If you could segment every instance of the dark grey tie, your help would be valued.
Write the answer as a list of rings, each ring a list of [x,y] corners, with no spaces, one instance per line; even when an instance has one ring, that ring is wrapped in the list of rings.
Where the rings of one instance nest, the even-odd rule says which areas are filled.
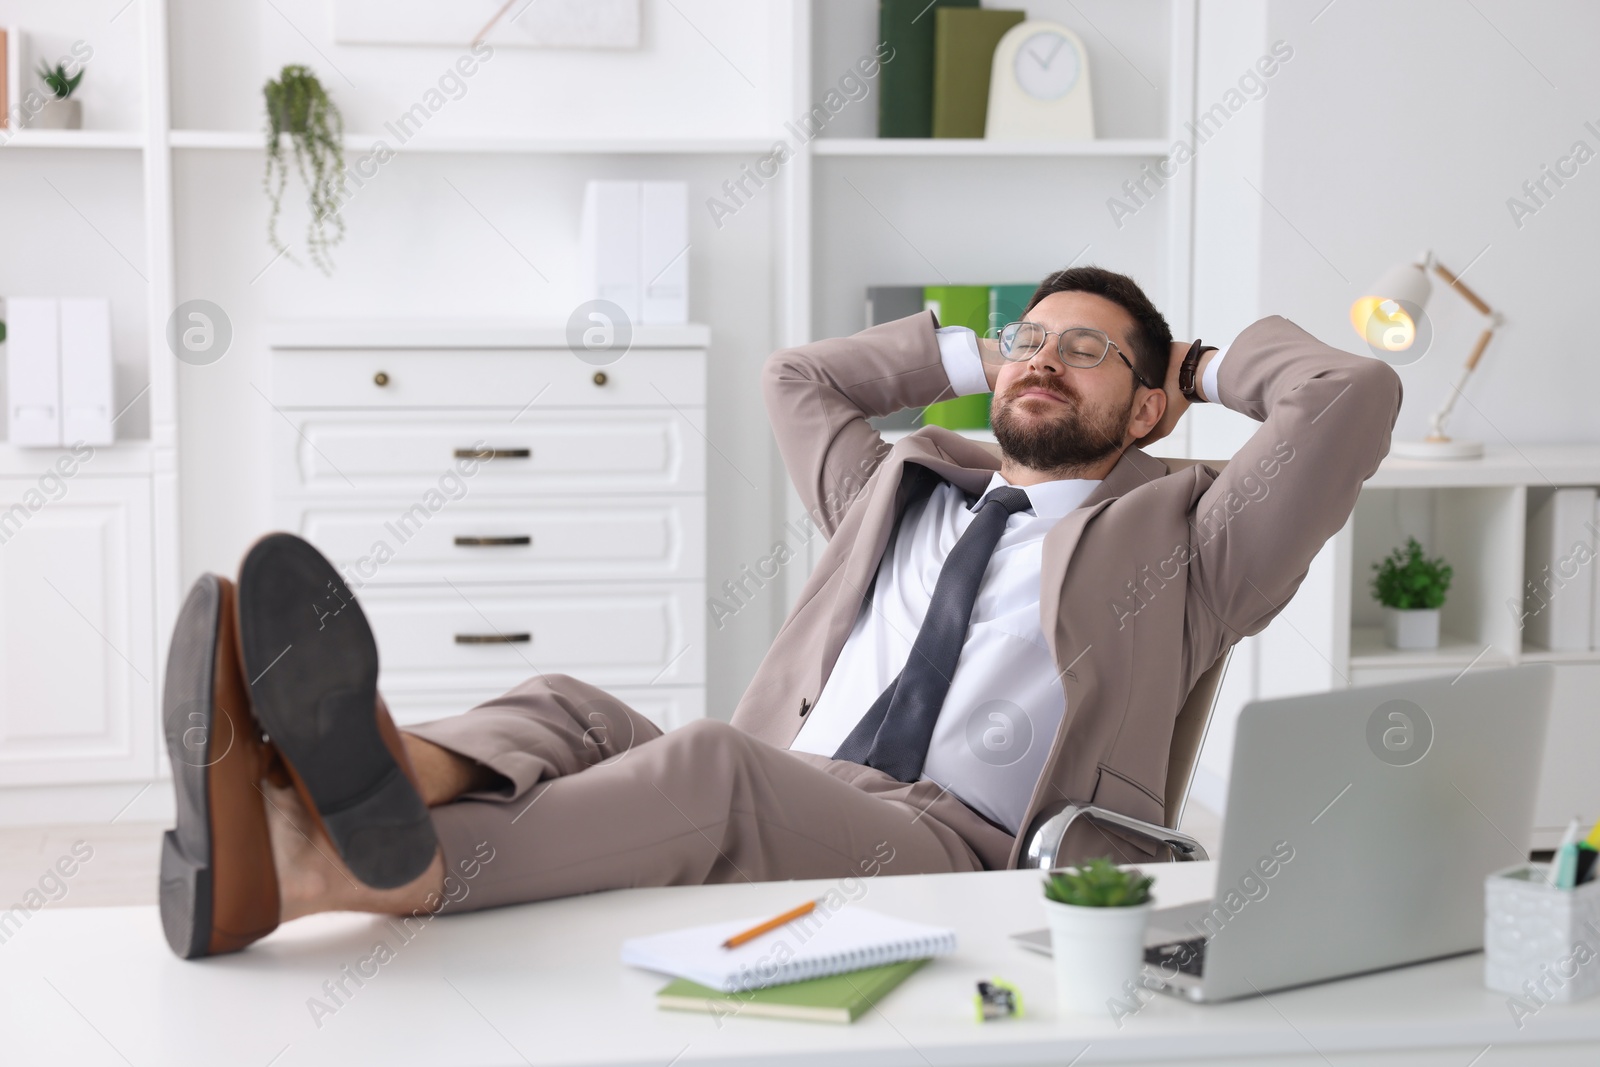
[[[975,516],[952,549],[942,567],[925,616],[902,670],[887,686],[832,757],[881,769],[902,782],[914,782],[920,777],[934,728],[958,661],[981,580],[1011,514],[1031,506],[1025,490],[1007,485],[986,494]]]

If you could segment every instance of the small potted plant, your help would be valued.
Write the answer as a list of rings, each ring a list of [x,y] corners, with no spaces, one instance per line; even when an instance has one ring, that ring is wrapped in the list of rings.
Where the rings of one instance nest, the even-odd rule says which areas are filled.
[[[270,80],[263,86],[267,123],[264,185],[269,196],[268,241],[275,251],[295,259],[278,235],[276,226],[291,166],[289,158],[305,186],[309,216],[305,242],[310,258],[326,275],[333,273],[329,249],[342,239],[345,225],[339,210],[345,169],[343,159],[343,121],[340,111],[314,73],[303,65],[286,65],[277,80]],[[290,145],[287,154],[284,147],[285,134]]]
[[[1143,938],[1153,903],[1149,890],[1154,878],[1121,869],[1102,856],[1079,867],[1050,872],[1044,883],[1044,906],[1050,931],[1056,972],[1058,1004],[1064,1011],[1097,1012],[1106,1010],[1109,999],[1127,997],[1126,984],[1138,980],[1143,962]]]
[[[1394,649],[1429,649],[1438,647],[1440,636],[1440,610],[1452,577],[1452,567],[1439,557],[1424,558],[1422,545],[1413,537],[1408,537],[1405,548],[1397,548],[1384,560],[1372,564],[1375,573],[1371,582],[1372,594],[1383,606],[1386,644]]]
[[[83,68],[73,75],[68,75],[66,65],[59,62],[52,66],[42,63],[37,73],[49,91],[51,98],[30,121],[32,128],[47,129],[82,129],[82,112],[81,101],[70,98],[84,76]]]

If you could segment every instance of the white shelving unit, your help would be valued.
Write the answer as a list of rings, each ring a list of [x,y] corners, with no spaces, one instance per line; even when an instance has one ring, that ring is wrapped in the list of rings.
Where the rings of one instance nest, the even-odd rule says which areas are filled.
[[[111,814],[138,797],[129,785],[157,774],[161,743],[157,707],[165,650],[158,636],[170,630],[178,595],[177,429],[174,367],[163,336],[174,292],[171,167],[166,148],[168,104],[167,24],[165,0],[144,0],[95,33],[97,74],[130,90],[104,110],[133,128],[0,132],[0,182],[29,183],[28,195],[78,218],[88,229],[61,238],[99,240],[117,250],[105,271],[39,265],[46,257],[18,225],[10,235],[31,269],[5,287],[12,295],[106,295],[112,299],[118,416],[116,444],[96,448],[65,482],[65,489],[7,533],[0,604],[8,636],[0,661],[0,786],[32,787],[0,791],[0,821],[48,821]],[[0,442],[0,508],[11,508],[72,450],[22,449]],[[8,5],[2,21],[41,33],[41,50],[89,33],[81,14],[38,3]],[[137,237],[117,229],[110,237],[76,203],[98,195],[108,173],[116,173],[112,197],[136,184]]]
[[[1553,653],[1524,641],[1518,613],[1525,594],[1524,552],[1530,501],[1558,486],[1600,486],[1600,445],[1489,447],[1480,461],[1427,461],[1387,458],[1364,487],[1350,519],[1313,562],[1309,575],[1280,618],[1260,638],[1263,697],[1432,676],[1458,676],[1465,671],[1545,661],[1558,666],[1535,818],[1533,848],[1552,848],[1573,813],[1593,818],[1595,794],[1590,754],[1600,743],[1600,649]],[[1441,616],[1441,642],[1435,650],[1395,650],[1384,645],[1380,608],[1369,589],[1373,565],[1414,535],[1430,556],[1442,555],[1454,571]]]
[[[785,345],[864,329],[862,307],[868,285],[1033,282],[1079,258],[1129,272],[1142,282],[1179,337],[1188,335],[1192,310],[1193,169],[1178,166],[1141,223],[1103,250],[1081,234],[1105,230],[1105,200],[1146,163],[1164,159],[1195,113],[1196,6],[1193,0],[1151,0],[1114,6],[1043,0],[1026,5],[1030,15],[1064,22],[1083,36],[1096,79],[1097,140],[1071,142],[1000,142],[983,139],[875,138],[874,97],[803,145],[785,165],[785,238],[791,249],[783,293]],[[794,46],[808,61],[797,64],[796,101],[812,101],[856,55],[872,51],[877,6],[810,0],[795,5]],[[806,565],[786,571],[786,605],[794,602],[824,544],[816,537],[805,545]],[[1127,49],[1130,36],[1145,48],[1137,61],[1107,46],[1105,36],[1112,18],[1123,20],[1118,38]],[[802,506],[780,471],[790,529],[804,518]],[[1119,73],[1135,84],[1119,95],[1108,87]],[[994,440],[987,431],[971,431],[978,439]]]

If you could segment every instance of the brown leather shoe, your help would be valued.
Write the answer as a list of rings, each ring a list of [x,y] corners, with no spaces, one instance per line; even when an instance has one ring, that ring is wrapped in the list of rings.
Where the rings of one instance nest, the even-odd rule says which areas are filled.
[[[166,937],[175,954],[186,959],[237,951],[272,932],[279,923],[280,899],[260,782],[267,764],[260,729],[251,713],[248,690],[239,664],[235,628],[235,590],[229,581],[207,574],[196,581],[180,611],[170,647],[163,698],[164,727],[176,793],[176,827],[164,835],[160,867],[159,907]]]
[[[439,844],[398,732],[377,693],[378,652],[362,610],[336,569],[308,543],[292,534],[278,533],[264,537],[249,550],[240,568],[238,607],[241,657],[255,713],[302,799],[353,876],[374,888],[394,888],[415,881],[432,863]]]

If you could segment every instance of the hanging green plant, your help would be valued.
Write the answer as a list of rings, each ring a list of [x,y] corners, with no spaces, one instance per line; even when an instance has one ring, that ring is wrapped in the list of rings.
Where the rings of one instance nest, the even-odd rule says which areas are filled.
[[[272,204],[268,222],[269,242],[274,250],[294,259],[277,235],[276,226],[289,169],[282,137],[287,133],[293,154],[294,167],[306,189],[310,214],[306,241],[311,260],[326,274],[333,272],[328,250],[343,240],[344,222],[338,211],[343,170],[343,117],[313,72],[303,65],[286,65],[277,80],[269,80],[264,87],[267,120],[265,186]]]

